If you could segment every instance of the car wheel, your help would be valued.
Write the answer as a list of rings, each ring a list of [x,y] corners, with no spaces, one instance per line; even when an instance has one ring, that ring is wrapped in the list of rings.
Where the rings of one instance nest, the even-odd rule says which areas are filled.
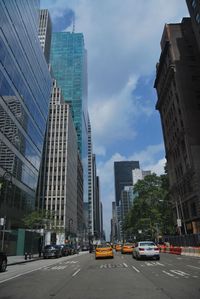
[[[7,263],[6,260],[3,260],[0,266],[0,272],[5,272],[7,267]]]
[[[140,259],[139,255],[136,254],[135,258],[137,259],[135,260],[139,260]]]
[[[155,258],[157,259],[155,260],[160,260],[160,256],[159,256]]]

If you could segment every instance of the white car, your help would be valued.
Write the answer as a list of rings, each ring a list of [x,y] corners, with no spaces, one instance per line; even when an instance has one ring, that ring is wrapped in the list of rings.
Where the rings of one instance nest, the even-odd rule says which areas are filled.
[[[139,259],[144,258],[155,258],[156,260],[160,260],[160,251],[158,247],[154,242],[150,241],[142,241],[137,243],[136,243],[132,254],[133,258]]]

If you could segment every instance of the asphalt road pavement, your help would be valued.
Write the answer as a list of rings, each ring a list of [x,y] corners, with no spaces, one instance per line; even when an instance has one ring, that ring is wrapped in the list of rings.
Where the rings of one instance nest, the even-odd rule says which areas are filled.
[[[0,273],[0,299],[47,299],[51,298],[60,299],[139,299],[164,299],[168,298],[179,299],[186,299],[190,298],[195,299],[200,299],[200,258],[161,254],[161,261],[147,260],[137,261],[130,255],[123,255],[120,253],[115,253],[114,259],[103,259],[95,260],[94,254],[85,253],[83,254],[57,259],[45,260],[39,260],[31,263],[9,266],[8,270],[4,273]]]

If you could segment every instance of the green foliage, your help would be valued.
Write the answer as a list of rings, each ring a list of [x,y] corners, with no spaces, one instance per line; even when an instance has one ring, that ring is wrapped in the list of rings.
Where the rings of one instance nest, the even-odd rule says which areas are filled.
[[[124,229],[130,232],[137,237],[137,239],[145,238],[149,238],[153,239],[158,238],[159,235],[168,234],[172,233],[174,228],[172,214],[172,210],[171,205],[169,201],[168,188],[168,180],[167,175],[158,176],[155,174],[145,176],[144,180],[140,180],[135,184],[134,189],[135,197],[133,206],[125,222]]]
[[[64,228],[54,225],[54,218],[55,214],[51,211],[44,211],[37,210],[33,211],[29,214],[25,216],[22,220],[26,228],[33,229],[45,228],[57,233],[64,233]]]
[[[22,220],[26,228],[41,228],[48,222],[52,222],[53,220],[53,214],[48,211],[42,212],[44,211],[36,210],[34,211],[33,211],[29,214],[25,216]]]

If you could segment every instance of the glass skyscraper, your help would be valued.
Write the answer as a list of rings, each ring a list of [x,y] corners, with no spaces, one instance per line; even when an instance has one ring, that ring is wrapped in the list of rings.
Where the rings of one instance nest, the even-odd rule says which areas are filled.
[[[47,118],[49,102],[51,90],[51,80],[47,65],[38,38],[38,25],[39,1],[33,0],[10,1],[2,0],[0,3],[0,96],[0,177],[3,182],[0,198],[0,217],[6,217],[7,228],[14,228],[20,226],[20,219],[29,211],[35,207],[35,196],[37,184]]]
[[[87,55],[84,43],[84,38],[82,33],[56,32],[52,34],[50,62],[52,67],[53,75],[62,91],[63,96],[65,101],[71,102],[72,115],[77,134],[78,142],[78,149],[80,153],[83,166],[84,188],[84,201],[88,202],[88,118],[87,95]]]
[[[139,161],[118,161],[114,162],[114,169],[115,187],[115,198],[116,206],[119,206],[119,204],[121,196],[121,192],[124,188],[125,186],[129,186],[133,184],[132,172],[134,169],[138,169],[140,168],[139,163]]]
[[[84,38],[82,33],[57,32],[52,34],[51,55],[51,59],[50,59],[53,72],[53,75],[57,81],[59,86],[61,87],[63,96],[65,101],[71,101],[72,105],[72,113],[75,126],[77,132],[78,140],[78,147],[82,158],[82,160],[87,152],[85,152],[88,138],[87,137],[88,116],[87,101],[87,56],[86,51],[84,45]]]

